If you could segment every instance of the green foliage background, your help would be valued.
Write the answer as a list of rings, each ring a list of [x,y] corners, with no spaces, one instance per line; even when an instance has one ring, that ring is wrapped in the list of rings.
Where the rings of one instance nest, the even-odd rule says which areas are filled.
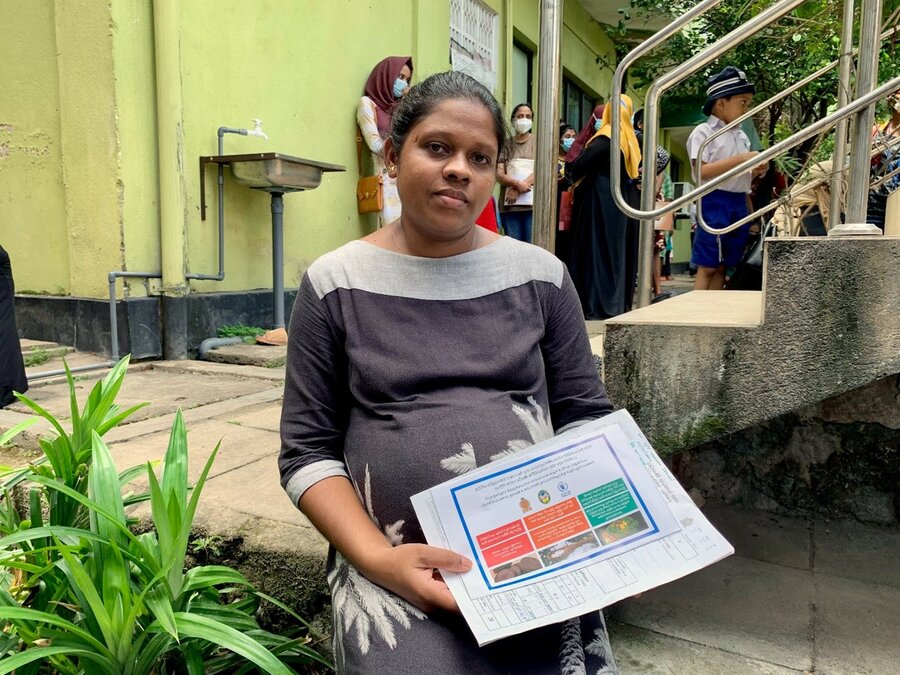
[[[735,47],[710,66],[680,84],[666,96],[666,103],[699,106],[705,98],[708,77],[727,65],[733,65],[745,71],[757,89],[757,101],[767,99],[839,57],[843,2],[836,0],[808,1],[775,23]],[[657,77],[696,54],[771,5],[771,0],[725,0],[635,65],[629,72],[630,81],[639,88],[647,86]],[[772,144],[825,115],[836,105],[838,88],[838,68],[830,72],[797,92],[770,106],[766,114],[756,121],[764,145]],[[640,14],[648,17],[681,15],[696,4],[688,0],[632,0],[630,6],[620,10],[621,20],[618,26],[608,29],[614,40],[624,40],[629,35],[624,23],[633,15]],[[879,64],[881,82],[900,74],[900,57],[897,50],[900,34],[896,34],[882,43]],[[883,31],[897,26],[900,13],[900,0],[886,0],[883,4]],[[815,138],[794,149],[794,158],[805,159],[813,149]],[[859,12],[857,8],[855,31],[858,32]]]

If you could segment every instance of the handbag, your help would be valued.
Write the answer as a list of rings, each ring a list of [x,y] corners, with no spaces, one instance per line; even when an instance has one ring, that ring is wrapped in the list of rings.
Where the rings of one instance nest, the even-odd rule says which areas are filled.
[[[362,132],[357,124],[357,134],[356,138],[358,167],[360,176],[357,183],[356,194],[358,213],[365,214],[379,212],[383,209],[383,179],[381,175],[363,176],[362,161]]]
[[[659,231],[670,231],[674,230],[674,213],[671,211],[656,219],[654,225],[654,230]],[[669,201],[661,200],[656,201],[656,208],[660,208],[669,204]]]
[[[563,232],[572,229],[571,225],[573,205],[573,188],[562,192],[561,194],[559,210],[559,231]]]

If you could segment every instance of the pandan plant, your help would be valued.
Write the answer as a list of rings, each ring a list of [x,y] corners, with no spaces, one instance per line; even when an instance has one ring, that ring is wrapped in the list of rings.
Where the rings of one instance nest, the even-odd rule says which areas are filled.
[[[260,672],[288,675],[298,669],[332,668],[327,660],[310,647],[310,638],[280,636],[262,629],[254,617],[261,599],[286,610],[308,629],[308,624],[279,601],[256,591],[246,578],[231,567],[208,565],[185,570],[185,558],[198,501],[219,447],[214,448],[194,488],[189,485],[187,435],[181,410],[175,415],[160,477],[151,464],[140,468],[148,477],[150,510],[154,530],[137,535],[129,528],[125,508],[134,498],[123,498],[124,485],[138,475],[132,469],[120,475],[101,436],[135,410],[113,412],[113,398],[104,395],[120,387],[128,363],[125,358],[89,397],[88,412],[75,419],[74,383],[70,373],[68,379],[73,402],[73,430],[69,435],[55,419],[23,396],[18,397],[52,424],[60,436],[51,443],[41,442],[45,460],[12,475],[19,487],[29,485],[27,518],[20,517],[12,506],[8,489],[0,506],[3,536],[0,540],[0,673],[145,674]],[[22,425],[0,437],[0,444],[22,429]],[[88,453],[83,452],[84,434],[88,434]]]

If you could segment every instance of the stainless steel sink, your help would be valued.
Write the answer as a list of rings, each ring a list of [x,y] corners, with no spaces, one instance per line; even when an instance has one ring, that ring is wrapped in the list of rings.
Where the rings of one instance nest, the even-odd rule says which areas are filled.
[[[285,193],[314,189],[320,185],[323,172],[345,171],[344,166],[320,162],[277,153],[264,153],[206,156],[200,158],[201,188],[201,219],[205,219],[206,208],[204,170],[207,164],[229,165],[235,182],[244,186],[265,191]]]
[[[238,183],[254,189],[283,192],[313,189],[320,186],[323,171],[342,171],[343,167],[275,153],[265,153],[253,158],[245,159],[235,157],[230,163],[234,180]]]

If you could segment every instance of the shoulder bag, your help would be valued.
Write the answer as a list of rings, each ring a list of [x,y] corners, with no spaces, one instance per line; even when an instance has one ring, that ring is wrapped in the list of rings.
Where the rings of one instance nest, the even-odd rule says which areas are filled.
[[[356,138],[358,166],[360,177],[357,184],[356,191],[358,214],[367,214],[381,211],[383,207],[383,188],[381,175],[363,176],[362,161],[362,133],[358,125]]]

